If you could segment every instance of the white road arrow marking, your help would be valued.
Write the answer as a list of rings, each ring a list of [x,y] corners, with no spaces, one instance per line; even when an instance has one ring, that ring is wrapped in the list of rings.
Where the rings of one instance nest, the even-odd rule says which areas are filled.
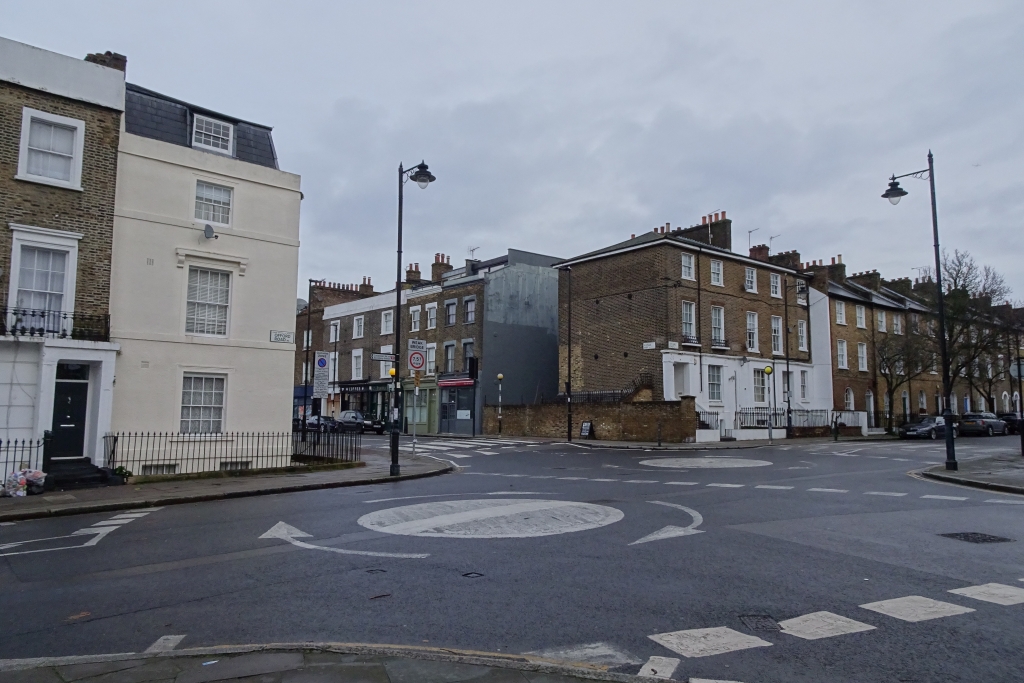
[[[275,538],[284,540],[298,547],[309,549],[321,550],[335,553],[379,557],[385,557],[411,559],[427,558],[430,554],[419,554],[393,553],[353,550],[321,546],[297,540],[299,538],[311,538],[311,535],[302,531],[283,522],[279,522],[258,538],[267,539]]]
[[[681,536],[693,535],[705,532],[695,528],[703,523],[703,518],[701,514],[695,510],[681,505],[658,501],[649,501],[650,503],[671,507],[685,511],[692,517],[693,521],[688,527],[681,527],[670,525],[663,528],[629,544],[633,545]]]
[[[34,550],[25,550],[16,552],[0,553],[0,557],[47,552],[93,546],[97,544],[107,535],[119,527],[117,526],[110,526],[106,527],[81,529],[69,535],[15,542],[0,545],[0,550],[4,550],[31,543],[83,536],[84,535],[93,535],[93,538],[82,544]]]

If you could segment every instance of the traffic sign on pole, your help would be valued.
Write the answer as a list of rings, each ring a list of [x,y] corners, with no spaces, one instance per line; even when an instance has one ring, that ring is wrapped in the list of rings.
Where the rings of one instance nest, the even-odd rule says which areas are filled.
[[[410,350],[408,357],[408,364],[409,368],[415,371],[423,370],[425,366],[425,354],[423,351],[415,350]]]
[[[313,390],[312,397],[316,399],[328,398],[329,370],[329,352],[316,351],[315,358],[313,376]]]

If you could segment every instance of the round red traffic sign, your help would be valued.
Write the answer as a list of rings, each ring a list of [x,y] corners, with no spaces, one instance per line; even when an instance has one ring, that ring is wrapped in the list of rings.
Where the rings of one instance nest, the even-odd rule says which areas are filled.
[[[421,351],[411,351],[409,354],[409,367],[413,370],[423,370],[425,366],[425,354]]]

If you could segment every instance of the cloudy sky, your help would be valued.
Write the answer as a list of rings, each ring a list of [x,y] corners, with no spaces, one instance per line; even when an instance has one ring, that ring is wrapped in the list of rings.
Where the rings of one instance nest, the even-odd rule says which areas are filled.
[[[1005,273],[1017,298],[1024,298],[1024,271],[1019,267],[1024,241],[1024,135],[1024,4],[1010,0],[866,2],[481,2],[64,2],[5,0],[0,35],[73,56],[110,49],[127,55],[129,82],[273,127],[282,168],[303,175],[302,240],[299,276],[354,283],[369,275],[379,290],[394,280],[398,164],[426,160],[439,179],[425,191],[407,185],[404,262],[418,261],[427,270],[435,252],[446,252],[456,264],[475,246],[478,259],[496,256],[510,247],[568,257],[665,224],[692,226],[705,213],[725,209],[734,222],[734,249],[773,239],[773,251],[797,249],[805,260],[841,255],[850,272],[877,268],[886,277],[912,276],[932,261],[928,183],[908,178],[903,184],[910,193],[896,208],[880,198],[888,176],[925,168],[928,148],[936,154],[939,221],[944,247],[966,249]]]

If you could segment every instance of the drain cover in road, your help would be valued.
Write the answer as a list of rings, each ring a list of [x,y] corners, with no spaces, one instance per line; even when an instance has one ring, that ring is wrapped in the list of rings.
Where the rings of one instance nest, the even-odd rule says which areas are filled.
[[[625,515],[616,508],[581,502],[549,500],[490,499],[433,502],[381,510],[362,516],[357,523],[370,530],[393,534],[427,537],[472,538],[483,539],[540,537],[599,528],[621,520]]]
[[[759,467],[773,465],[768,461],[742,458],[708,457],[689,458],[682,457],[678,458],[663,458],[640,461],[641,465],[656,467],[682,469],[703,469]]]
[[[986,534],[978,532],[958,532],[954,533],[939,534],[940,536],[972,543],[992,543],[1013,542],[1013,539]]]

